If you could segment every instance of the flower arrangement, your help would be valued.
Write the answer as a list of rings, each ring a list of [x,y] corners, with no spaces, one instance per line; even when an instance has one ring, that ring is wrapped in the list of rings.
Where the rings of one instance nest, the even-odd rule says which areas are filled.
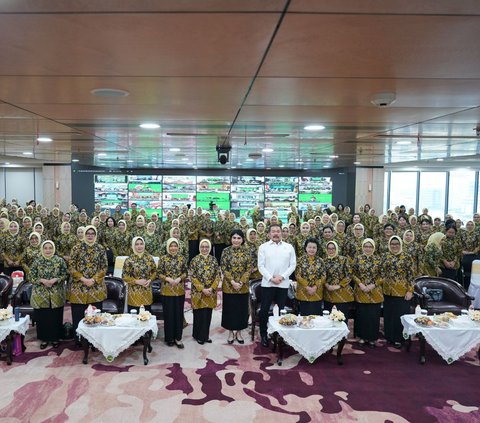
[[[474,311],[470,311],[469,314],[470,319],[475,322],[480,322],[480,310],[476,310]]]
[[[142,311],[137,317],[139,321],[144,322],[149,321],[152,315],[149,311]]]
[[[0,321],[8,320],[12,318],[13,316],[13,309],[11,305],[8,306],[8,307],[4,309],[0,309]]]
[[[329,316],[330,319],[334,322],[341,322],[345,321],[345,317],[344,313],[338,310],[332,310],[332,311]]]

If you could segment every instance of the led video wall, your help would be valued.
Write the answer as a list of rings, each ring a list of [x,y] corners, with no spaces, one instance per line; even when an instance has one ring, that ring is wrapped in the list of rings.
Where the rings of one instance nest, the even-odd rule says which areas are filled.
[[[162,217],[162,210],[170,210],[177,206],[189,205],[194,208],[201,207],[205,210],[216,208],[220,210],[231,210],[239,217],[244,215],[248,218],[256,205],[265,210],[265,216],[270,216],[273,209],[277,209],[280,218],[285,221],[292,205],[297,206],[301,213],[306,210],[308,205],[326,207],[332,205],[332,179],[328,177],[289,177],[228,176],[134,175],[114,175],[94,174],[95,202],[113,210],[118,204],[124,212],[134,201],[139,208],[144,208],[148,215],[156,211]]]

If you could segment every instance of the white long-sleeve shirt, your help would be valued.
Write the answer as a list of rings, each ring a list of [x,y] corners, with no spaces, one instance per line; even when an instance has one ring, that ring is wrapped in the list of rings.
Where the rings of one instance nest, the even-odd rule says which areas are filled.
[[[258,269],[263,276],[261,285],[264,287],[271,287],[288,288],[290,284],[290,275],[295,271],[296,265],[296,255],[292,245],[283,241],[276,243],[272,241],[268,241],[268,242],[261,244],[258,251]],[[271,278],[275,275],[279,275],[283,277],[281,284],[275,284],[271,282]]]

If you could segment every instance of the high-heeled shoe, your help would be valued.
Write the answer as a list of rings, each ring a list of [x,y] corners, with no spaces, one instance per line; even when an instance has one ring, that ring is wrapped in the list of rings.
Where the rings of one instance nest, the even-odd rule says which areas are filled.
[[[244,340],[241,334],[242,333],[237,332],[235,336],[236,341],[240,344],[244,344]]]
[[[229,334],[227,341],[228,344],[233,344],[235,338],[234,335],[233,331],[230,331]]]

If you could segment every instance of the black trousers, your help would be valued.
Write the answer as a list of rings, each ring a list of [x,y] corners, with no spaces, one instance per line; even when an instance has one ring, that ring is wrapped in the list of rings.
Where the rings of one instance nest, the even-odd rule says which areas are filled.
[[[353,302],[337,303],[332,303],[325,301],[324,302],[324,310],[331,312],[333,306],[336,306],[337,310],[343,312],[345,316],[346,320],[345,324],[346,323],[348,324],[349,315],[353,305]]]
[[[404,342],[403,333],[403,326],[400,319],[402,315],[410,313],[410,309],[411,301],[404,300],[404,297],[399,297],[384,295],[384,327],[385,337],[388,342]]]
[[[378,339],[380,327],[381,303],[376,304],[366,303],[356,303],[355,325],[355,329],[354,329],[356,336],[366,341],[375,341]]]
[[[462,264],[463,272],[463,283],[465,290],[468,290],[470,284],[471,276],[471,270],[473,261],[479,259],[479,256],[476,254],[468,254],[463,256]]]
[[[322,301],[302,301],[298,300],[299,312],[300,316],[318,315],[322,315]]]
[[[185,296],[162,296],[163,309],[164,313],[164,328],[165,342],[172,342],[176,340],[179,341],[182,339],[183,331],[184,306]]]
[[[277,304],[280,310],[284,308],[288,297],[288,288],[268,287],[261,287],[261,298],[260,321],[260,334],[263,338],[267,336],[267,325],[269,316],[270,308],[273,303]]]
[[[206,342],[209,338],[209,332],[212,316],[212,308],[203,308],[201,309],[193,309],[193,330],[192,335],[195,340],[200,341]]]
[[[63,318],[64,306],[56,308],[46,308],[34,309],[34,319],[36,323],[37,337],[40,340],[46,342],[58,342],[62,336],[63,332]]]
[[[223,251],[226,247],[227,245],[224,243],[220,244],[214,244],[214,253],[217,260],[220,265],[221,260],[221,256]]]
[[[197,240],[189,240],[189,263],[199,252],[199,241]]]
[[[73,304],[72,302],[71,306],[72,320],[72,324],[74,332],[75,334],[79,323],[84,317],[85,310],[87,309],[89,304]],[[97,302],[95,303],[91,303],[93,307],[94,306],[98,309],[102,309],[103,302]]]

